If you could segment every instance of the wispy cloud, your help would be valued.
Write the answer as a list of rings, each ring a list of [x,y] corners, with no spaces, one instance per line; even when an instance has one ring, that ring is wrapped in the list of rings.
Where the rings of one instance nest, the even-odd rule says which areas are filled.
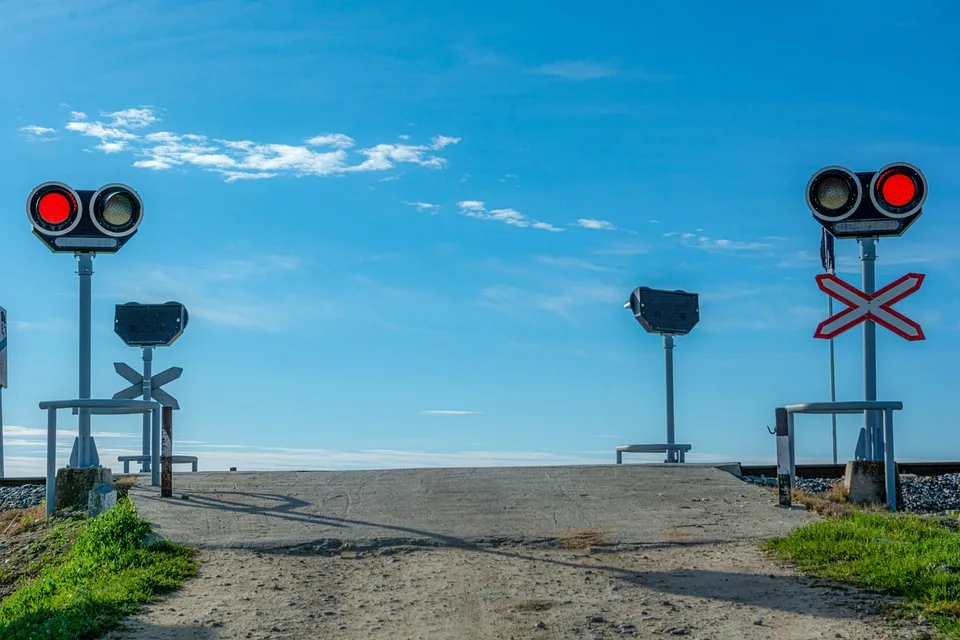
[[[338,310],[336,304],[323,298],[302,293],[287,294],[275,286],[286,275],[300,270],[300,261],[292,256],[264,254],[248,259],[224,259],[207,261],[203,263],[170,265],[161,268],[147,265],[105,275],[104,296],[113,299],[137,300],[148,299],[175,299],[184,303],[192,316],[220,326],[269,332],[285,330],[292,323],[318,317],[337,316]]]
[[[47,127],[43,127],[35,125],[29,125],[20,128],[19,130],[22,136],[32,141],[49,142],[59,139],[51,135],[57,132],[55,129]]]
[[[273,178],[280,175],[307,176],[332,176],[363,172],[382,172],[404,163],[435,169],[446,167],[447,159],[436,153],[460,142],[460,138],[441,135],[435,136],[426,144],[386,143],[355,149],[356,140],[342,133],[325,133],[309,137],[301,144],[255,142],[250,140],[210,138],[203,134],[162,131],[144,132],[161,121],[157,109],[148,106],[100,114],[100,120],[92,120],[83,112],[72,112],[65,129],[99,141],[94,148],[109,154],[125,152],[133,155],[135,167],[159,171],[181,168],[195,168],[219,173],[227,182]],[[48,128],[31,125],[36,131]]]
[[[645,244],[637,242],[619,242],[610,246],[594,250],[592,253],[599,255],[634,256],[649,253],[651,248]]]
[[[535,260],[540,263],[548,266],[564,268],[580,269],[594,271],[609,271],[610,269],[596,264],[583,259],[569,256],[551,256],[544,255],[540,256],[536,256]]]
[[[41,320],[13,320],[10,324],[18,331],[48,333],[59,333],[67,331],[75,326],[69,321],[62,318],[50,318]]]
[[[531,69],[535,73],[556,77],[571,81],[583,81],[610,78],[621,74],[621,70],[613,64],[607,63],[600,63],[588,60],[565,60],[541,65]]]
[[[564,230],[548,223],[535,220],[512,208],[492,209],[488,210],[483,201],[465,200],[457,203],[463,215],[483,220],[503,222],[508,225],[524,228],[530,228],[558,232]]]
[[[617,228],[614,224],[608,221],[590,218],[581,218],[577,220],[577,225],[583,228],[597,230],[616,230]]]
[[[569,320],[573,319],[572,313],[575,308],[595,304],[622,304],[624,293],[618,288],[601,282],[595,283],[580,282],[567,284],[552,291],[533,290],[509,285],[495,285],[484,288],[480,291],[480,299],[479,304],[495,308],[510,313],[526,309],[553,313]]]
[[[416,208],[420,211],[426,211],[432,214],[437,214],[440,208],[440,205],[423,202],[408,202],[406,201],[403,203]]]
[[[665,232],[662,237],[673,238],[678,238],[683,245],[709,251],[751,251],[768,249],[773,245],[769,243],[749,241],[737,241],[721,238],[713,238],[702,234],[702,230],[698,229],[697,233],[685,232]]]
[[[483,412],[460,410],[426,410],[418,412],[422,415],[438,415],[449,416],[472,415],[479,415]]]

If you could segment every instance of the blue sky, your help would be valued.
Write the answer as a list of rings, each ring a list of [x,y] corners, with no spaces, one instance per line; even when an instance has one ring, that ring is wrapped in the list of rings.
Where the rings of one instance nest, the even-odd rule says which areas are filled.
[[[56,179],[85,190],[120,181],[136,188],[145,202],[145,221],[121,252],[94,260],[94,396],[109,397],[126,384],[112,369],[117,360],[139,367],[139,355],[111,332],[114,303],[184,301],[192,320],[179,342],[155,355],[155,367],[183,366],[183,377],[166,388],[181,400],[175,426],[176,452],[200,455],[201,468],[349,468],[612,462],[615,445],[665,440],[662,346],[621,305],[639,285],[700,292],[701,324],[676,347],[677,439],[694,445],[689,460],[774,461],[774,441],[765,430],[777,405],[828,399],[827,344],[811,337],[828,304],[816,285],[820,229],[804,203],[805,182],[822,165],[841,164],[862,172],[902,159],[922,167],[931,188],[923,215],[904,237],[879,242],[878,286],[912,270],[928,275],[922,290],[896,307],[922,324],[928,340],[911,344],[879,328],[879,396],[905,402],[896,426],[899,459],[960,459],[960,440],[949,404],[957,378],[949,373],[960,343],[957,209],[960,204],[956,19],[955,3],[834,2],[797,6],[752,2],[486,3],[415,2],[363,3],[145,2],[25,3],[0,0],[0,242],[0,303],[9,313],[9,385],[3,395],[8,475],[42,473],[44,416],[37,402],[75,397],[77,380],[77,280],[72,256],[52,254],[30,234],[23,203],[34,185]],[[103,462],[139,449],[138,417],[94,417]],[[837,338],[838,397],[861,399],[860,328]],[[830,459],[829,417],[799,418],[798,461]],[[840,275],[859,285],[856,242],[836,242]],[[840,418],[840,458],[852,456],[859,418]],[[76,423],[65,414],[60,464],[65,464]]]

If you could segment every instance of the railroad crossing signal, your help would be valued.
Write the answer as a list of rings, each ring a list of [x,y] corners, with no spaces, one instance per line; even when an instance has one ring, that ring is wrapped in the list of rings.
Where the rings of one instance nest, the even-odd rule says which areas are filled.
[[[836,238],[859,238],[894,237],[902,235],[922,213],[922,208],[927,196],[927,182],[920,169],[909,163],[898,162],[889,164],[874,172],[853,172],[841,166],[830,166],[817,171],[808,182],[806,194],[807,203],[817,221]]]
[[[848,307],[820,323],[814,335],[815,338],[830,339],[863,322],[871,320],[909,341],[925,340],[925,336],[920,325],[892,308],[894,304],[919,290],[925,277],[924,274],[908,273],[871,295],[866,294],[832,274],[821,274],[816,277],[819,288],[830,296],[844,303]]]
[[[62,182],[50,181],[42,184],[33,189],[27,198],[26,211],[35,235],[53,252],[64,253],[115,253],[135,234],[143,219],[143,203],[137,192],[127,185],[116,183],[106,185],[95,191],[87,190],[75,190]]]
[[[162,386],[179,378],[184,370],[179,367],[171,367],[149,378],[151,399],[174,409],[179,409],[179,403],[175,397],[160,388]],[[114,394],[112,399],[135,399],[144,394],[144,376],[125,363],[118,362],[113,364],[117,373],[132,384],[128,387]]]
[[[189,317],[186,308],[182,303],[172,301],[161,304],[144,304],[129,302],[115,307],[115,332],[128,346],[139,347],[148,347],[169,346],[181,336],[187,325]]]
[[[646,287],[638,287],[632,293],[628,302],[623,306],[631,308],[637,320],[647,332],[652,333],[684,335],[689,333],[699,321],[698,294],[681,291],[657,290]]]

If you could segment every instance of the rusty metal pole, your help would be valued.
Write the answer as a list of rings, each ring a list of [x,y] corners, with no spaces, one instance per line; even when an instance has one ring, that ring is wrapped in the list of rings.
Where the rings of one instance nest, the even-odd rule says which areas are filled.
[[[173,407],[167,406],[162,407],[162,432],[161,455],[161,497],[172,498],[172,445]]]
[[[793,469],[791,463],[788,413],[786,409],[781,407],[775,409],[776,423],[775,431],[777,444],[777,475],[778,501],[780,507],[788,508],[792,507]]]

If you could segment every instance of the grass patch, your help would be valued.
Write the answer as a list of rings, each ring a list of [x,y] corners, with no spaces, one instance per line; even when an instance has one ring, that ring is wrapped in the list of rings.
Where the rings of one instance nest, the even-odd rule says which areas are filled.
[[[899,598],[898,604],[882,607],[886,614],[901,617],[923,615],[942,633],[951,636],[960,636],[960,536],[956,519],[923,517],[912,514],[871,513],[862,511],[809,524],[764,544],[765,550],[793,564],[797,569],[814,576],[846,583],[877,593]]]
[[[184,579],[195,574],[196,568],[192,550],[163,541],[148,545],[147,537],[151,532],[150,524],[140,519],[129,501],[121,498],[113,509],[98,517],[69,525],[64,523],[54,526],[44,540],[47,548],[63,548],[56,541],[58,536],[63,538],[71,525],[78,529],[68,550],[45,558],[36,578],[7,597],[0,604],[0,637],[9,640],[78,640],[95,638],[118,626],[120,621],[159,595],[180,588]]]

